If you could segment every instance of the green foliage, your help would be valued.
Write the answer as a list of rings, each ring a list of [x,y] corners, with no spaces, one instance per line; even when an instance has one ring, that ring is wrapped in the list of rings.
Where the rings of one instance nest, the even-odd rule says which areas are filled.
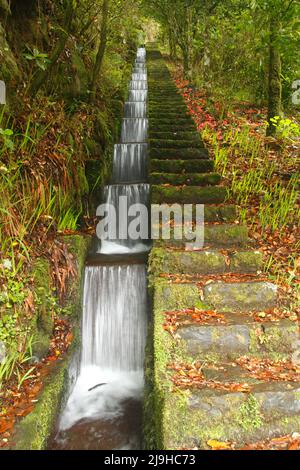
[[[28,53],[24,53],[24,58],[29,61],[33,61],[35,62],[37,67],[42,70],[45,71],[49,63],[48,54],[43,53],[38,50],[35,46],[32,50],[28,46]]]
[[[271,121],[275,127],[276,129],[276,134],[278,138],[283,140],[284,141],[290,141],[294,142],[295,138],[300,137],[300,127],[298,123],[293,121],[290,119],[286,118],[286,119],[279,116],[275,116],[275,117],[271,119]]]

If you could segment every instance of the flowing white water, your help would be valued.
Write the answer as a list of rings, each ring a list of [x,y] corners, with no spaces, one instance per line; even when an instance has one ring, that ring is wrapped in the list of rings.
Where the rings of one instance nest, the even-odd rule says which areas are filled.
[[[141,226],[147,233],[136,240],[131,238],[129,232],[131,222],[136,219],[136,215],[129,216],[127,209],[136,204],[142,204],[147,207],[149,206],[149,196],[150,188],[148,184],[142,183],[140,184],[127,184],[109,185],[104,188],[104,199],[107,205],[107,213],[109,220],[115,220],[115,214],[117,215],[116,222],[116,229],[115,233],[111,233],[108,237],[103,234],[102,239],[98,246],[98,252],[103,254],[134,253],[139,253],[145,251],[149,251],[150,246],[148,238],[148,232],[147,228],[148,222],[148,214],[141,214]],[[125,198],[125,201],[120,199],[121,197]]]
[[[147,178],[147,174],[148,152],[148,145],[144,143],[138,144],[119,144],[115,145],[114,150],[113,179],[114,181],[125,182],[144,180]]]
[[[135,81],[140,81],[138,80],[146,81],[147,79],[147,73],[141,72],[134,72],[132,75],[132,80]]]
[[[137,101],[146,102],[148,98],[148,91],[146,90],[130,90],[129,93],[128,97],[128,101]]]
[[[144,354],[146,338],[148,312],[146,266],[132,263],[128,265],[107,263],[103,265],[86,267],[84,289],[81,356],[79,374],[60,419],[58,434],[55,441],[59,449],[78,448],[99,449],[106,445],[129,449],[137,445],[139,439],[135,421],[136,416],[129,413],[130,406],[138,410],[137,403],[142,399],[144,382],[143,375]],[[149,240],[122,238],[130,219],[126,212],[119,212],[119,196],[126,197],[128,207],[138,203],[149,205],[149,184],[122,184],[122,182],[145,181],[147,174],[147,162],[148,148],[147,144],[148,124],[146,117],[147,84],[146,79],[146,52],[144,48],[139,48],[130,86],[129,99],[125,106],[125,117],[123,121],[121,143],[116,145],[114,152],[113,179],[117,184],[104,187],[104,202],[114,205],[117,215],[117,240],[100,240],[95,252],[103,254],[117,254],[143,252],[149,250]],[[129,437],[126,432],[126,425],[128,418],[131,424]],[[84,445],[85,432],[88,437]]]
[[[146,80],[143,80],[139,79],[137,80],[133,80],[130,82],[129,89],[132,90],[148,90],[148,84]]]
[[[125,102],[125,109],[124,107],[125,113],[125,117],[128,118],[146,118],[147,116],[147,103],[145,102]]]
[[[148,119],[142,118],[126,118],[122,120],[121,143],[142,143],[147,140],[148,130]]]

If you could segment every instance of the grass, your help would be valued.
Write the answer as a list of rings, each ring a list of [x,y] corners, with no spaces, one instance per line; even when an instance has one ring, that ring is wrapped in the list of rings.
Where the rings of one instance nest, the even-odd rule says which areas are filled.
[[[216,169],[224,177],[229,188],[229,198],[234,200],[239,206],[240,221],[247,223],[251,231],[260,236],[259,243],[266,248],[266,258],[265,271],[269,273],[274,280],[283,282],[297,290],[297,272],[299,268],[299,242],[285,246],[287,238],[292,237],[295,227],[299,226],[300,216],[299,195],[299,174],[295,170],[295,157],[289,146],[291,135],[284,141],[278,138],[279,146],[275,151],[270,150],[265,144],[263,137],[260,133],[254,133],[250,126],[246,124],[240,128],[232,126],[224,132],[220,140],[216,132],[208,127],[204,128],[203,138],[212,148],[215,158]],[[287,170],[288,174],[288,180],[279,176]],[[285,254],[282,258],[279,252],[283,249]]]

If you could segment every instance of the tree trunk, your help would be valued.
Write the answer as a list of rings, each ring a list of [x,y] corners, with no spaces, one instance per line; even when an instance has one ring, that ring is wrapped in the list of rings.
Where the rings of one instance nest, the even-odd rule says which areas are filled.
[[[50,61],[46,69],[38,72],[29,87],[29,93],[32,95],[36,95],[42,86],[47,80],[53,67],[59,59],[65,48],[66,43],[69,37],[70,33],[71,26],[74,15],[74,4],[73,0],[68,0],[64,21],[63,25],[61,29],[60,36],[50,58]]]
[[[171,29],[172,28],[169,28],[168,35],[169,40],[169,44],[170,56],[172,60],[176,60],[177,59],[176,48],[176,44],[173,33]]]
[[[269,88],[268,97],[268,121],[269,125],[267,131],[267,135],[271,136],[276,133],[276,127],[271,120],[276,116],[280,116],[281,114],[282,91],[281,72],[281,58],[278,43],[278,38],[280,27],[280,21],[274,15],[270,21],[270,32],[269,55],[269,79],[268,90]]]
[[[107,42],[107,31],[109,11],[109,0],[104,0],[102,8],[102,20],[100,38],[100,42],[93,70],[91,83],[90,88],[90,101],[94,101],[96,96],[96,90],[97,82],[101,69],[106,48]]]
[[[184,78],[189,79],[190,77],[190,58],[189,49],[187,45],[186,44],[183,48],[182,46],[183,62],[184,74]]]

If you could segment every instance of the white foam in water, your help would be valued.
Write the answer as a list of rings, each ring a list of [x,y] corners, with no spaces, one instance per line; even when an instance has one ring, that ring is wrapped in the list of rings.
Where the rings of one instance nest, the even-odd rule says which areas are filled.
[[[143,394],[144,380],[142,371],[126,372],[115,371],[94,366],[86,366],[78,378],[75,386],[60,420],[59,427],[61,431],[69,429],[76,423],[83,419],[95,421],[93,420],[104,419],[102,420],[117,418],[122,412],[122,401],[130,399],[141,399]],[[107,384],[90,391],[88,390],[101,383]]]
[[[122,245],[116,242],[108,241],[104,240],[102,241],[101,242],[101,246],[100,253],[103,254],[107,255],[122,254],[135,254],[144,253],[150,251],[151,247],[148,243],[148,245],[143,243],[136,243],[133,245],[129,247],[125,245]]]

